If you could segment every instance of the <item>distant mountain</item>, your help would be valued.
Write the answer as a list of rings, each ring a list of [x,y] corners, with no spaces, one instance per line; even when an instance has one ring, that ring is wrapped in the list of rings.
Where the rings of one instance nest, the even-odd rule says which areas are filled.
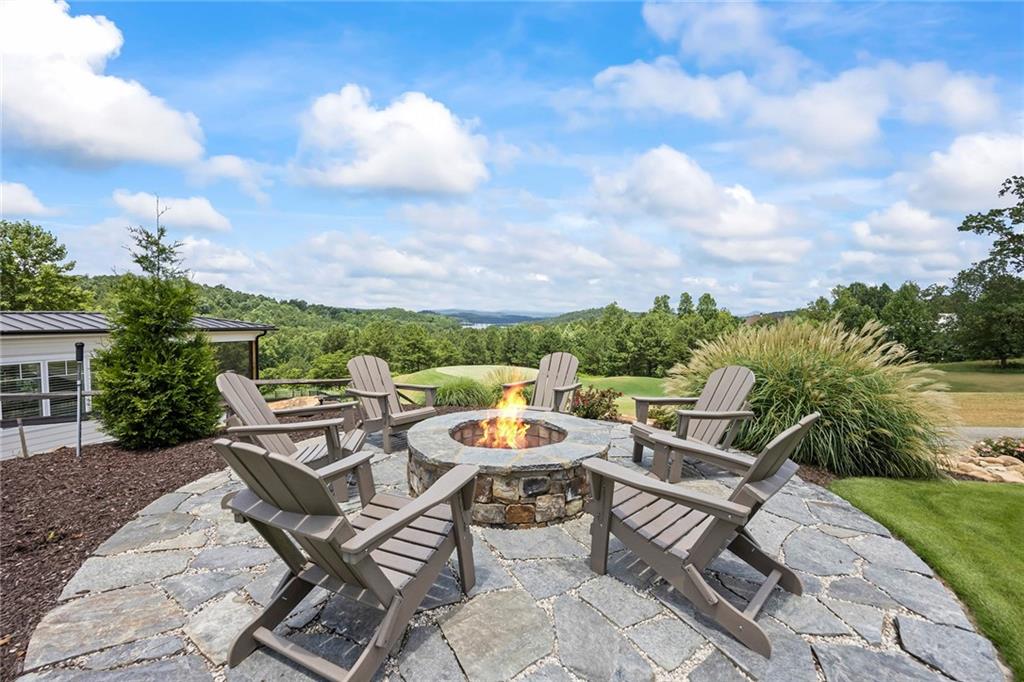
[[[424,310],[419,312],[423,314],[442,315],[456,319],[467,325],[483,324],[494,325],[509,325],[521,323],[538,322],[551,318],[554,314],[501,311],[483,311],[456,309],[441,309],[437,310]]]

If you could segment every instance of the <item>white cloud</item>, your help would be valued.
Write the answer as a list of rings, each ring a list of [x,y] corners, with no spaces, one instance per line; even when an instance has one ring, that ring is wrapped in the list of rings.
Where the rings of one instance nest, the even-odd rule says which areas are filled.
[[[29,187],[22,183],[8,182],[0,182],[0,216],[5,218],[29,216],[42,216],[51,215],[56,212],[42,203],[35,195]]]
[[[996,118],[999,113],[999,101],[994,93],[992,80],[950,70],[942,63],[918,63],[907,66],[887,61],[874,66],[848,69],[831,80],[814,83],[791,94],[762,96],[754,99],[748,122],[752,127],[772,130],[781,134],[783,139],[755,158],[760,164],[778,170],[808,173],[843,163],[862,163],[872,151],[872,146],[881,137],[883,120],[890,118],[917,124],[936,122],[955,127],[977,125]]]
[[[202,135],[198,120],[193,114],[177,111],[138,82],[104,74],[108,60],[118,55],[124,39],[114,23],[102,16],[71,16],[67,2],[47,0],[8,0],[2,3],[0,35],[4,59],[4,89],[3,100],[4,134],[29,147],[69,156],[74,160],[105,163],[139,161],[167,164],[185,164],[199,159],[203,153]]]
[[[722,187],[693,159],[673,148],[663,145],[634,158],[626,169],[616,173],[595,176],[593,189],[599,209],[628,217],[654,217],[675,228],[705,235],[715,235],[720,237],[763,235],[774,232],[781,224],[777,206],[758,201],[744,186]]]
[[[369,90],[350,83],[336,93],[325,94],[317,99],[302,119],[302,151],[312,156],[308,165],[300,170],[300,177],[313,184],[332,187],[448,193],[469,193],[490,176],[483,159],[488,147],[486,137],[473,133],[474,123],[459,119],[443,104],[420,92],[407,92],[382,109],[371,106]]]
[[[932,152],[927,166],[917,174],[913,172],[897,175],[895,179],[899,184],[906,184],[909,196],[917,203],[937,209],[964,213],[987,210],[1002,205],[1011,205],[1011,197],[1000,198],[996,195],[1003,181],[1010,176],[1024,174],[1024,135],[1005,133],[977,133],[957,137],[945,152]]]
[[[162,224],[170,228],[183,229],[199,229],[215,231],[228,231],[232,228],[229,219],[214,208],[208,199],[204,197],[174,198],[158,197],[162,209],[167,209],[160,219]],[[130,217],[150,224],[155,218],[158,196],[144,192],[131,193],[120,189],[114,192],[113,201]]]
[[[774,83],[789,82],[810,62],[796,50],[779,42],[772,33],[772,17],[764,7],[754,3],[674,3],[648,3],[644,5],[643,16],[649,28],[663,41],[678,41],[680,52],[697,58],[702,65],[709,66],[739,62],[753,64],[764,80]]]
[[[700,245],[709,253],[721,259],[736,263],[793,264],[799,262],[810,249],[812,244],[809,240],[797,237],[780,237],[767,239],[745,239],[741,238],[729,239],[701,240]]]
[[[222,245],[205,238],[197,238],[190,235],[181,240],[180,254],[186,267],[196,274],[198,279],[200,275],[215,274],[227,274],[253,271],[256,267],[256,261],[249,253]]]
[[[948,247],[954,229],[944,221],[931,215],[928,211],[912,206],[905,201],[900,201],[881,211],[875,211],[869,214],[865,220],[855,222],[852,227],[856,242],[862,247],[873,251],[919,253],[939,250]]]
[[[692,76],[684,71],[674,58],[663,56],[650,63],[639,60],[627,65],[608,67],[593,78],[595,89],[599,92],[607,92],[614,97],[613,103],[626,110],[643,111],[655,111],[666,114],[691,116],[700,119],[719,119],[731,113],[740,104],[753,95],[753,90],[742,73],[734,72],[720,77]]]
[[[263,189],[271,184],[266,177],[266,167],[250,159],[245,159],[235,155],[216,155],[200,161],[189,169],[189,175],[193,181],[204,185],[223,179],[233,180],[237,182],[241,191],[261,203],[266,203],[269,198]]]

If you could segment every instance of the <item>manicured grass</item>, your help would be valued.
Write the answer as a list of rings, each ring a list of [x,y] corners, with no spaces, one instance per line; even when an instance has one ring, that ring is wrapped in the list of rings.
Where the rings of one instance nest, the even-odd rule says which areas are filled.
[[[975,393],[961,392],[950,394],[965,426],[991,426],[1024,427],[1024,392],[1014,393]]]
[[[1024,486],[1006,483],[930,481],[902,481],[882,479],[853,478],[835,481],[830,488],[882,523],[905,542],[943,578],[969,608],[981,631],[992,640],[1012,669],[1017,679],[1024,680],[1024,591]]]
[[[969,361],[953,363],[944,363],[932,365],[937,369],[943,370],[946,374],[942,380],[950,386],[952,392],[1024,392],[1024,360],[1019,359],[1012,362],[1010,368],[1005,370],[1000,369],[997,363],[989,361]]]
[[[460,366],[448,366],[435,368],[438,372],[457,377],[467,377],[479,381],[484,381],[489,373],[496,369],[502,368],[505,366],[495,365],[462,365]],[[537,368],[521,367],[516,367],[525,378],[530,379],[534,378],[537,374]]]
[[[580,380],[586,386],[602,389],[610,388],[625,394],[616,401],[620,414],[628,416],[635,416],[635,403],[629,396],[661,396],[665,395],[663,386],[664,378],[629,376],[599,377],[594,376],[581,376]]]

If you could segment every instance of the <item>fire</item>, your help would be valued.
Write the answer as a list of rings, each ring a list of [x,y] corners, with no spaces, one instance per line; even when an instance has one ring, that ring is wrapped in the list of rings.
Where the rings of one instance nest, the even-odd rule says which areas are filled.
[[[522,393],[522,386],[509,388],[495,407],[499,412],[498,416],[479,422],[483,433],[476,445],[494,448],[520,449],[525,446],[528,425],[521,419],[521,414],[528,403]]]

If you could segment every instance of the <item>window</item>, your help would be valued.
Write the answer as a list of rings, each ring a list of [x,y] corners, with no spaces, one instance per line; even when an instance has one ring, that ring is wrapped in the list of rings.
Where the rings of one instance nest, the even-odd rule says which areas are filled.
[[[76,391],[77,373],[77,362],[73,360],[51,361],[47,363],[47,368],[49,392],[72,392]],[[76,397],[67,398],[51,398],[49,415],[54,416],[76,416]]]
[[[250,341],[235,341],[217,343],[213,344],[215,356],[220,372],[233,371],[241,375],[251,378],[250,365]]]
[[[42,393],[42,379],[40,371],[40,363],[26,363],[24,364],[14,364],[0,365],[0,393]],[[42,399],[5,399],[0,402],[0,413],[4,419],[13,419],[21,417],[34,417],[43,416]]]

